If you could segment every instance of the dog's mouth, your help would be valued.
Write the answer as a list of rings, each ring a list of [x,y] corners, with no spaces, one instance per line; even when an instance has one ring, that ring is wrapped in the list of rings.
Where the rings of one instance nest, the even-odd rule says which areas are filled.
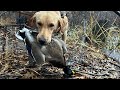
[[[47,45],[47,42],[41,40],[40,42],[39,40],[39,44],[42,45]]]
[[[52,42],[48,42],[45,40],[39,40],[38,43],[43,46],[48,45]]]

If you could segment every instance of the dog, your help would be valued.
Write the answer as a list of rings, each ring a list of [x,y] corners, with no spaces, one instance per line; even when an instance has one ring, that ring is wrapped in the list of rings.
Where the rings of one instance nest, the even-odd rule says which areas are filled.
[[[38,33],[39,32],[33,32],[33,31],[26,28],[22,28],[24,29],[20,30],[15,34],[18,39],[24,41],[25,44],[28,52],[29,57],[28,61],[29,59],[29,66],[33,66],[34,67],[36,65],[41,66],[46,62],[50,63],[51,64],[56,67],[61,68],[62,68],[66,76],[70,76],[74,74],[73,73],[69,66],[67,65],[66,64],[66,60],[64,55],[66,54],[67,50],[66,45],[63,40],[56,38],[52,38],[50,43],[46,45],[41,45],[41,44],[37,42],[37,37],[36,37]]]
[[[38,29],[38,33],[39,32],[37,36],[37,40],[39,43],[44,45],[50,43],[52,38],[54,35],[54,33],[60,33],[62,35],[62,39],[66,44],[67,37],[68,25],[69,27],[68,23],[68,19],[66,15],[64,13],[61,15],[60,11],[39,11],[35,13],[31,19],[31,23],[30,26],[35,26],[35,24]]]

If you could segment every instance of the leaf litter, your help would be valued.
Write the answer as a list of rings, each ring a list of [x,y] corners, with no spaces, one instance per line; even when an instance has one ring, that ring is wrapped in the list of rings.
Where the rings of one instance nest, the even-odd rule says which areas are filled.
[[[76,40],[76,42],[73,42],[71,41],[75,39],[70,39],[68,38],[67,44],[68,52],[66,55],[66,61],[67,63],[75,73],[73,76],[73,77],[67,79],[111,79],[120,79],[120,66],[118,62],[113,59],[107,57],[102,53],[96,51],[98,50],[94,50],[94,51],[89,48],[87,48],[80,46],[79,42]],[[9,32],[7,36],[8,42],[6,42],[8,46],[3,48],[5,48],[9,47],[6,52],[6,50],[2,51],[2,49],[3,45],[1,44],[0,45],[0,79],[64,79],[63,77],[63,73],[62,69],[54,67],[46,63],[41,67],[35,68],[28,68],[24,65],[28,62],[28,57],[27,52],[25,48],[24,43],[19,41],[14,37],[16,36],[11,36]],[[0,37],[0,39],[1,43],[4,42],[5,42],[5,38],[4,40],[3,37]],[[5,34],[3,31],[0,36]],[[11,41],[13,40],[14,42]],[[11,46],[11,50],[10,48]]]

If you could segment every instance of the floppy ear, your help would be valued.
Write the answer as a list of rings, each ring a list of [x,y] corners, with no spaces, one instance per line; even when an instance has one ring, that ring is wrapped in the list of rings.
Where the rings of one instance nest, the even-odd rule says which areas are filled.
[[[61,16],[60,11],[55,11],[56,14],[60,16],[60,14]]]
[[[30,26],[32,27],[36,27],[36,12],[30,19]]]
[[[68,30],[68,19],[65,15],[63,18],[60,18],[59,23],[59,28],[60,26],[59,30],[62,34],[67,28]]]

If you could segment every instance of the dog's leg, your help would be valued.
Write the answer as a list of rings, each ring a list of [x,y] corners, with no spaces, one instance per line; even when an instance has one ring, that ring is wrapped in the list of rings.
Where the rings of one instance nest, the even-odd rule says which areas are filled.
[[[62,38],[62,39],[66,44],[67,36],[67,30],[63,33]]]

